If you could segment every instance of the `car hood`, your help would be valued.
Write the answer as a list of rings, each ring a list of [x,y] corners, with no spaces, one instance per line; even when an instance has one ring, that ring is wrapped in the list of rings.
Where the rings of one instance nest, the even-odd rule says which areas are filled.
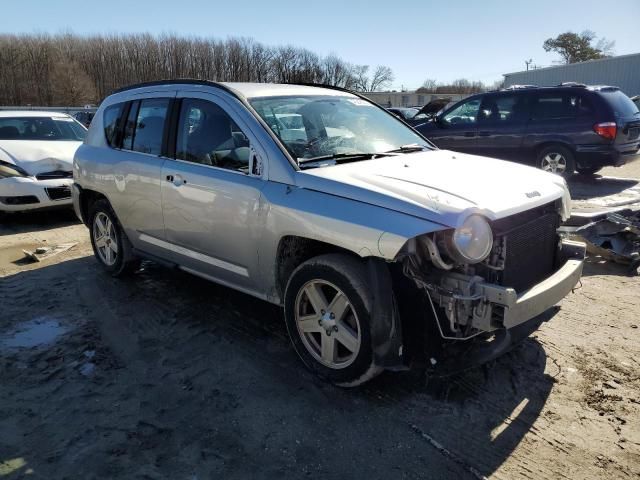
[[[0,160],[17,165],[29,174],[33,176],[41,173],[55,171],[72,171],[72,163],[74,154],[77,149],[83,142],[78,141],[41,141],[19,140],[0,140]]]
[[[420,109],[417,115],[422,114],[431,115],[435,114],[443,108],[449,103],[451,102],[451,98],[437,98],[432,100]]]
[[[501,218],[545,204],[560,198],[569,203],[568,191],[564,180],[560,177],[534,168],[500,160],[442,150],[434,150],[312,169],[302,170],[297,183],[300,187],[312,189],[379,206],[452,227],[459,226],[469,214],[479,213],[492,220]]]

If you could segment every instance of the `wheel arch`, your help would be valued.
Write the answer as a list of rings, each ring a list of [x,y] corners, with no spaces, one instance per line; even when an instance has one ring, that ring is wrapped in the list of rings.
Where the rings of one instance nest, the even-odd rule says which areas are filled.
[[[111,204],[108,199],[105,195],[97,191],[91,189],[87,189],[77,186],[79,193],[79,207],[82,220],[85,225],[89,226],[89,213],[91,205],[102,198]]]

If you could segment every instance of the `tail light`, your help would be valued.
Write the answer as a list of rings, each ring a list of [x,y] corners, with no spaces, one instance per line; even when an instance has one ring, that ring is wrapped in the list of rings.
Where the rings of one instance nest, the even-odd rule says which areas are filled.
[[[593,130],[599,135],[604,138],[609,140],[613,140],[616,138],[617,130],[617,126],[615,122],[603,122],[605,123],[600,123],[593,125]]]

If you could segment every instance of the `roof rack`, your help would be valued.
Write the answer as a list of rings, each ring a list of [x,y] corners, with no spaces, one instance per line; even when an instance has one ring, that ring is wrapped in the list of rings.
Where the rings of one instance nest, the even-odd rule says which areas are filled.
[[[154,86],[158,86],[176,84],[190,84],[212,86],[234,93],[231,90],[217,82],[207,80],[184,78],[180,78],[178,79],[168,79],[153,81],[143,82],[126,86],[113,90],[110,94],[115,94],[134,89]]]
[[[515,84],[517,85],[512,85],[504,88],[501,90],[517,90],[521,89],[538,88],[538,86],[536,85],[526,85],[528,84],[523,85],[519,85]]]
[[[556,85],[559,87],[572,87],[585,88],[588,86],[584,84],[577,82],[561,82],[563,83]]]

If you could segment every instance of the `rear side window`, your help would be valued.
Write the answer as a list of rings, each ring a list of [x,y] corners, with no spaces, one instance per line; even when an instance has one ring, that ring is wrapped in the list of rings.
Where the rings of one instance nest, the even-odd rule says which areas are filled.
[[[117,147],[118,122],[122,113],[124,104],[120,103],[107,107],[104,112],[103,117],[104,131],[106,140],[109,146],[113,147]]]
[[[639,112],[638,108],[631,99],[620,90],[614,90],[616,91],[605,92],[601,92],[602,96],[612,108],[616,117],[630,117],[635,115]]]
[[[593,114],[593,108],[591,102],[583,95],[570,92],[558,92],[556,93],[545,93],[538,95],[533,110],[533,118],[540,119],[571,118]]]
[[[509,94],[511,95],[501,95],[497,96],[491,95],[485,96],[482,102],[478,116],[478,122],[505,124],[513,123],[517,121],[525,121],[527,114],[526,95]]]
[[[163,98],[156,98],[142,100],[139,106],[135,123],[135,129],[133,133],[132,150],[143,153],[157,155],[161,155],[165,120],[167,116],[169,105],[169,99]]]

